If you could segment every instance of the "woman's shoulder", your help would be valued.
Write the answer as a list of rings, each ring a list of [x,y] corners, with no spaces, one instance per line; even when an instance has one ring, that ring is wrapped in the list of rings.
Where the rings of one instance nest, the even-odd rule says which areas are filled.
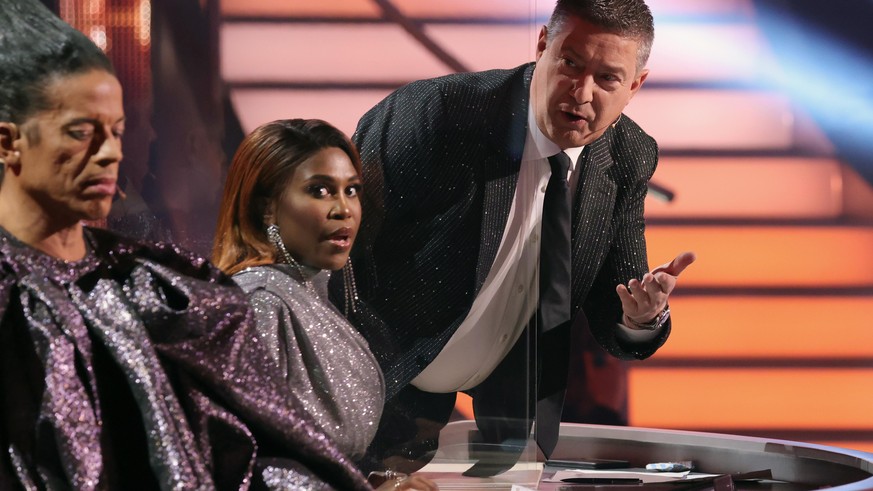
[[[251,293],[258,290],[263,290],[271,292],[278,292],[289,291],[294,288],[297,282],[287,272],[283,271],[279,265],[271,264],[248,267],[232,275],[232,279],[236,283],[247,293]]]
[[[157,242],[134,239],[106,229],[91,228],[85,227],[85,234],[95,253],[102,262],[110,266],[123,270],[130,268],[138,264],[145,264],[172,271],[177,274],[198,280],[219,284],[232,285],[231,279],[206,258],[177,244],[170,242]]]
[[[183,247],[171,242],[152,241],[136,239],[111,230],[100,228],[84,227],[84,233],[89,244],[99,256],[120,258],[125,257],[141,257],[169,263],[180,262],[188,263],[199,268],[203,263],[208,263],[207,259]]]

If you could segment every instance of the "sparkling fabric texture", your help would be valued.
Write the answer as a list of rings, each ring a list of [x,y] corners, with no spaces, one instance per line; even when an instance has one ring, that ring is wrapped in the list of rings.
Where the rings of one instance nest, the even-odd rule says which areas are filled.
[[[389,95],[362,118],[353,137],[361,153],[365,189],[362,225],[353,253],[358,290],[367,308],[353,321],[370,341],[384,369],[390,399],[432,361],[465,317],[497,254],[515,191],[524,147],[533,63],[511,69],[459,74],[413,82]],[[654,342],[629,345],[616,336],[622,308],[614,287],[648,271],[644,233],[644,203],[648,182],[657,166],[658,154],[656,142],[626,115],[583,151],[576,172],[581,173],[572,203],[572,316],[585,312],[595,338],[608,351],[621,359],[641,359],[651,355],[667,338],[669,327]]]
[[[354,458],[361,457],[375,434],[384,404],[384,383],[381,371],[365,340],[327,299],[328,271],[305,270],[306,279],[301,278],[301,271],[286,263],[249,268],[236,274],[233,278],[249,296],[257,322],[259,335],[284,376],[286,383],[316,420],[346,454]]]
[[[306,489],[369,489],[365,481],[281,381],[258,341],[252,315],[243,293],[229,279],[203,259],[167,244],[148,245],[130,241],[105,231],[84,229],[90,252],[81,262],[63,262],[31,248],[0,229],[0,402],[0,489],[299,489],[288,483],[303,482],[320,483]],[[280,478],[260,472],[268,459]]]
[[[392,93],[363,116],[353,138],[360,151],[363,166],[364,194],[362,227],[352,253],[362,308],[352,320],[372,346],[385,372],[388,400],[376,440],[387,452],[420,453],[436,441],[422,442],[423,427],[417,420],[429,419],[431,427],[445,424],[453,408],[454,396],[419,392],[408,383],[433,361],[463,321],[491,268],[503,236],[516,188],[526,137],[533,63],[510,69],[458,74],[413,82]],[[644,233],[644,203],[648,181],[657,166],[658,154],[656,142],[628,117],[623,117],[601,137],[585,146],[575,172],[580,174],[574,195],[571,222],[572,260],[571,313],[575,321],[587,318],[594,340],[608,352],[624,360],[650,357],[668,337],[669,326],[652,342],[630,343],[621,337],[617,326],[622,308],[614,288],[632,278],[641,278],[648,269]],[[496,414],[506,404],[506,400],[476,396],[477,414]],[[339,297],[339,284],[332,283],[334,299]]]
[[[264,468],[261,472],[262,479],[269,489],[277,491],[328,491],[333,489],[331,486],[314,476],[308,470],[299,468],[299,466],[293,466],[285,465],[275,466],[270,465]]]

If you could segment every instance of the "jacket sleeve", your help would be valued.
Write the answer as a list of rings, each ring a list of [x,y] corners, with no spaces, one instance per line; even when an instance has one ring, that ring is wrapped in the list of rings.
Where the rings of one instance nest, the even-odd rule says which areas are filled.
[[[617,284],[625,284],[632,278],[640,279],[649,271],[645,237],[644,203],[647,193],[647,184],[654,172],[658,161],[657,143],[634,124],[626,123],[617,125],[611,152],[616,163],[614,171],[619,190],[611,222],[612,241],[604,262],[585,301],[584,308],[592,333],[597,341],[610,353],[622,359],[643,359],[652,355],[667,339],[671,328],[669,321],[657,337],[646,343],[631,343],[619,336],[617,325],[622,316],[622,306],[616,291]]]

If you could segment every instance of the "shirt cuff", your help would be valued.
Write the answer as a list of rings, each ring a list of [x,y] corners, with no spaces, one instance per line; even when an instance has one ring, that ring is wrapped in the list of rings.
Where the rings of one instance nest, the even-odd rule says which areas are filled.
[[[617,323],[619,336],[624,340],[631,343],[645,343],[653,340],[659,336],[664,328],[663,326],[653,330],[645,330],[633,329],[621,323]]]

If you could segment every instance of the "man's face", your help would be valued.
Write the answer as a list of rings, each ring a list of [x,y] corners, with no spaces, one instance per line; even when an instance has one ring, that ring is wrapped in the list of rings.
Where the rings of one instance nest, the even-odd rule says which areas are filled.
[[[48,214],[64,221],[94,220],[107,217],[115,193],[118,168],[121,157],[121,135],[125,129],[121,87],[114,76],[102,70],[94,70],[85,73],[72,75],[50,82],[46,89],[46,95],[50,103],[50,108],[34,115],[22,124],[21,139],[16,143],[20,154],[20,165],[16,181],[25,193]]]
[[[639,41],[606,31],[574,16],[568,16],[561,30],[548,39],[545,26],[541,31],[537,46],[537,62],[532,81],[533,108],[538,127],[549,139],[564,149],[585,145],[599,138],[618,117],[646,79],[648,70],[641,70],[638,74],[636,69]]]

